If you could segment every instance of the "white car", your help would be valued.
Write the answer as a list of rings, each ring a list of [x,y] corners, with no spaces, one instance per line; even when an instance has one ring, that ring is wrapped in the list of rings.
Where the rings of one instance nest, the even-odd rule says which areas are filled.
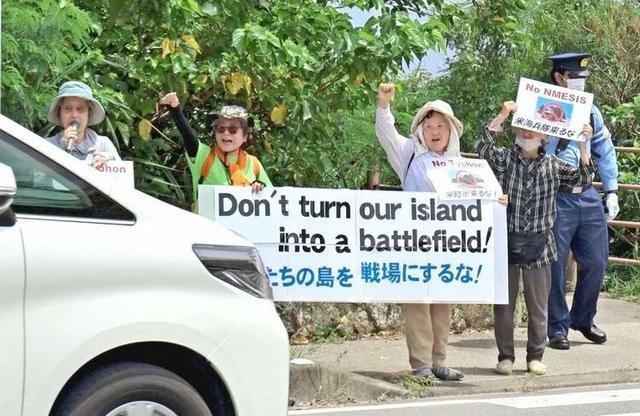
[[[0,408],[6,416],[211,416],[285,416],[288,403],[288,340],[286,331],[276,312],[262,262],[255,248],[246,239],[204,218],[176,208],[130,188],[119,185],[0,114]]]

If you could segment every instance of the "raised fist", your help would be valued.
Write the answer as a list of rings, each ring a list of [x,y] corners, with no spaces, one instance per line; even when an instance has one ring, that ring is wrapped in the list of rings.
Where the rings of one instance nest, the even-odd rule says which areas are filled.
[[[517,106],[516,102],[512,101],[505,101],[502,106],[500,113],[503,117],[507,117],[512,113],[516,111],[517,107]]]
[[[160,99],[160,104],[164,105],[168,105],[173,108],[177,107],[180,105],[179,100],[176,93],[174,92],[170,92]]]
[[[395,85],[390,83],[381,83],[378,87],[378,106],[385,109],[389,107],[389,103],[392,101],[395,94]]]

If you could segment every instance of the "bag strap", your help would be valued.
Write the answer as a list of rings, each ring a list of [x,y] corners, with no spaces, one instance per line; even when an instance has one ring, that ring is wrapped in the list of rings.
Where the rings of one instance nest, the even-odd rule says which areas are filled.
[[[408,174],[409,169],[415,156],[415,150],[412,154],[406,169],[404,177],[403,184],[406,182],[406,178]]]

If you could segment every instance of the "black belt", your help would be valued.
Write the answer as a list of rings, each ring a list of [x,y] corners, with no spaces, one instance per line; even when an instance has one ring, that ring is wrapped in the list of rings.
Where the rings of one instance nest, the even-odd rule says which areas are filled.
[[[561,192],[574,194],[578,194],[583,192],[589,189],[592,185],[590,184],[582,187],[572,187],[565,185],[560,185],[558,190]]]

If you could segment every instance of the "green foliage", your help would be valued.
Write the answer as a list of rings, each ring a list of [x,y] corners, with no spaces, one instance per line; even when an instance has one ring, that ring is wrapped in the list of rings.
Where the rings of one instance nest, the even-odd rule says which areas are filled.
[[[637,230],[621,228],[610,228],[610,234],[612,241],[610,249],[616,256],[640,260],[640,234]],[[628,153],[618,154],[619,182],[626,184],[640,184],[640,155]],[[617,219],[640,222],[640,193],[636,191],[618,191],[619,198],[620,212]],[[615,286],[625,290],[615,292],[622,292],[627,296],[635,296],[640,300],[640,273],[634,267],[626,266],[629,270],[625,272],[618,269],[613,270],[614,281],[619,281],[623,284]],[[640,148],[640,139],[634,144]],[[635,294],[631,289],[635,289]]]
[[[640,50],[640,12],[636,1],[486,0],[452,4],[439,0],[343,0],[339,1],[239,0],[4,0],[2,35],[2,113],[45,135],[52,129],[45,119],[45,111],[59,84],[68,79],[79,79],[89,83],[107,110],[107,119],[97,129],[113,138],[124,157],[136,161],[136,187],[184,208],[192,201],[191,188],[179,136],[166,112],[156,104],[163,92],[176,91],[193,126],[205,142],[209,139],[205,115],[223,104],[241,103],[258,119],[258,141],[250,151],[260,156],[275,185],[359,188],[365,184],[369,170],[379,164],[383,183],[398,183],[375,138],[372,124],[377,83],[391,79],[398,83],[398,93],[392,106],[399,132],[407,136],[414,113],[427,101],[439,98],[448,101],[464,124],[463,149],[469,151],[477,134],[505,100],[515,98],[518,80],[522,76],[547,81],[550,68],[548,54],[568,50],[582,50],[594,53],[588,86],[604,113],[617,145],[638,145],[640,106],[640,66],[636,65]],[[420,72],[401,77],[402,66],[422,57],[429,49],[454,49],[447,74],[435,80]],[[620,156],[621,181],[638,184],[638,162],[635,155]],[[638,194],[621,192],[622,219],[640,219]],[[363,27],[354,27],[344,11],[347,6],[376,11]],[[620,253],[637,252],[637,238],[627,234],[613,248]]]
[[[602,108],[616,146],[638,146],[640,142],[639,130],[640,112],[640,69],[638,65],[640,25],[640,8],[637,2],[607,0],[587,1],[531,0],[516,1],[500,0],[496,1],[474,1],[453,28],[451,43],[457,54],[450,60],[448,73],[435,81],[433,87],[443,92],[443,98],[449,101],[460,119],[465,123],[464,148],[470,150],[474,139],[484,126],[495,114],[504,100],[515,99],[519,77],[523,76],[548,82],[551,68],[548,55],[564,51],[584,51],[594,54],[590,67],[592,74],[588,81],[588,89],[594,92],[596,103]],[[638,233],[616,229],[611,249],[612,255],[638,259]],[[621,210],[618,219],[640,221],[640,195],[636,192],[619,192]],[[621,154],[618,158],[621,183],[639,183],[640,166],[637,155]],[[636,275],[625,287],[638,288]],[[634,268],[629,267],[626,276],[635,276]],[[618,268],[613,275],[622,275]]]
[[[272,144],[276,182],[306,186],[332,186],[343,181],[344,161],[362,156],[356,149],[337,146],[335,142],[340,134],[341,123],[336,110],[345,109],[352,110],[371,100],[378,81],[389,71],[396,72],[402,64],[422,55],[440,40],[440,28],[412,22],[405,13],[386,10],[378,17],[372,18],[361,28],[353,28],[347,16],[332,8],[314,4],[290,2],[271,2],[271,15],[234,31],[234,45],[237,50],[235,65],[253,80],[269,79],[269,83],[255,82],[256,94],[260,96],[261,103],[253,103],[252,111],[261,115],[261,119],[267,119],[273,106],[282,106],[289,109],[284,126],[267,125],[263,131],[266,141]],[[375,36],[378,32],[389,33],[384,37]],[[337,161],[327,155],[336,155]]]
[[[444,1],[440,0],[427,2],[423,0],[344,0],[340,3],[345,6],[358,8],[366,10],[377,9],[385,9],[385,8],[399,11],[413,13],[420,16],[427,15],[432,7],[434,8],[441,9],[444,5]],[[321,1],[325,4],[329,4],[329,1]]]
[[[48,131],[43,112],[61,80],[75,78],[88,82],[107,109],[107,120],[98,128],[113,138],[124,157],[135,160],[137,188],[181,206],[188,206],[191,191],[179,137],[163,109],[158,108],[157,101],[164,92],[176,91],[195,130],[209,141],[205,115],[225,103],[243,104],[258,119],[258,141],[252,151],[260,156],[275,185],[361,187],[366,169],[364,161],[373,160],[379,152],[363,140],[349,145],[354,136],[345,133],[345,113],[371,104],[379,79],[398,73],[405,64],[423,56],[431,48],[445,46],[445,34],[458,9],[440,1],[378,0],[331,2],[331,6],[320,2],[229,0],[198,2],[194,0],[80,0],[73,2],[47,0],[20,2],[20,11],[31,16],[34,24],[20,26],[26,33],[17,35],[21,22],[6,10],[18,9],[16,1],[6,2],[2,52],[11,57],[3,75],[3,111],[36,131]],[[51,44],[39,51],[46,59],[31,65],[47,81],[46,87],[25,79],[25,68],[14,63],[29,55],[28,43],[16,42],[16,38],[38,40],[41,34],[35,22],[51,22]],[[354,28],[347,14],[340,11],[347,6],[380,11],[362,27]],[[417,21],[409,17],[409,11],[431,17]],[[12,101],[5,98],[17,89],[20,98]]]
[[[374,127],[375,109],[372,105],[368,109],[353,111],[340,111],[337,116],[338,139],[335,143],[334,150],[336,171],[331,174],[336,180],[334,187],[339,188],[362,189],[367,183],[369,174],[376,171],[379,175],[379,183],[400,185],[397,176],[388,163],[383,150],[377,141]]]
[[[335,325],[331,323],[326,324],[319,324],[315,326],[314,333],[314,338],[316,342],[321,342],[333,343],[337,341],[338,337],[337,329]]]
[[[603,109],[607,116],[607,120],[611,127],[612,134],[618,146],[625,146],[636,147],[640,146],[640,95],[636,95],[631,101],[615,106],[604,106]]]
[[[44,112],[57,90],[58,84],[72,73],[77,72],[93,55],[87,51],[86,46],[92,32],[92,23],[87,14],[72,4],[51,0],[26,1],[22,0],[5,0],[2,5],[2,88],[1,93],[3,114],[26,126],[40,127]]]
[[[640,274],[636,268],[627,266],[610,266],[604,282],[605,290],[610,293],[621,298],[636,302],[640,302]],[[640,252],[636,249],[635,257],[640,258]]]
[[[458,20],[450,44],[456,51],[456,55],[449,63],[449,72],[439,79],[436,85],[442,90],[442,98],[449,101],[457,115],[465,125],[465,133],[462,137],[463,150],[471,151],[475,138],[490,119],[499,109],[503,101],[515,99],[518,81],[521,76],[537,79],[544,79],[543,73],[544,62],[550,48],[534,33],[544,7],[536,1],[514,1],[502,0],[496,1],[475,2],[476,6],[468,9],[464,16]]]
[[[372,170],[379,172],[379,182],[386,185],[400,185],[400,181],[396,174],[388,163],[386,156],[376,138],[374,125],[375,115],[375,105],[369,103],[364,110],[341,111],[338,115],[339,119],[343,120],[339,126],[341,140],[336,144],[336,155],[343,155],[348,156],[344,163],[353,162],[351,168],[339,176],[343,184],[337,183],[338,187],[358,188],[367,182],[367,173]],[[439,93],[437,89],[432,88],[433,80],[430,75],[422,71],[417,71],[412,73],[400,75],[392,81],[396,84],[396,95],[391,107],[395,119],[398,132],[406,137],[410,136],[410,128],[416,112],[427,102],[439,98]],[[356,159],[353,155],[361,155]]]
[[[588,82],[590,91],[595,92],[597,105],[616,107],[633,99],[640,86],[640,69],[637,64],[637,57],[640,52],[637,40],[640,33],[640,16],[637,3],[632,1],[617,2],[612,0],[592,1],[526,0],[516,1],[476,1],[457,22],[453,29],[450,46],[456,50],[456,56],[449,61],[449,72],[436,83],[465,124],[466,132],[463,137],[464,149],[470,150],[475,137],[498,110],[504,100],[515,99],[519,77],[526,77],[548,82],[551,66],[547,56],[564,51],[588,51],[594,55],[591,65],[592,75]],[[637,132],[637,124],[622,122],[638,120],[622,109],[618,119],[622,123],[613,123],[612,130],[618,145],[629,141],[632,132]]]

